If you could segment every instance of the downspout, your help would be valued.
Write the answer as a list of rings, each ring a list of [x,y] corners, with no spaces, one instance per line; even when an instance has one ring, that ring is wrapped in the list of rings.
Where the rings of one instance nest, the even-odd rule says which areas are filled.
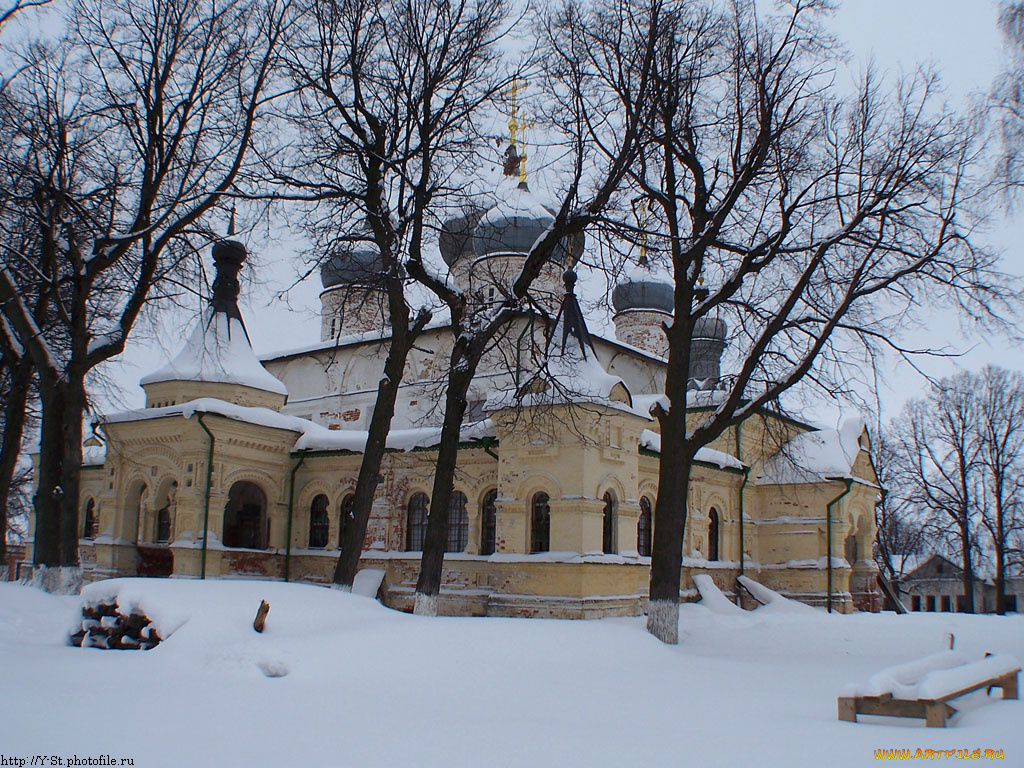
[[[289,492],[286,553],[284,573],[284,582],[290,581],[290,564],[292,536],[294,501],[295,480],[298,469],[302,466],[306,457],[306,452],[301,452],[298,461],[291,471]]]
[[[487,436],[489,437],[483,437],[482,442],[483,448],[485,452],[496,460],[500,460],[500,457],[492,449],[493,444],[496,442],[495,438]]]
[[[748,481],[751,467],[745,465],[744,470],[744,477],[739,490],[739,539],[740,549],[739,556],[740,570],[740,575],[744,575],[745,563],[744,536],[743,520],[744,516],[744,491]],[[737,423],[735,431],[736,433],[736,457],[742,464],[741,435],[741,424]]]
[[[827,587],[828,591],[827,598],[827,612],[832,613],[833,595],[832,539],[832,507],[842,500],[850,491],[853,483],[852,478],[825,478],[828,480],[840,480],[845,483],[845,487],[844,491],[832,500],[827,506]]]
[[[748,466],[744,468],[744,477],[739,490],[739,531],[740,549],[739,566],[740,575],[744,574],[745,563],[743,519],[744,513],[744,490],[749,479],[751,468]]]
[[[209,438],[206,478],[204,496],[204,506],[203,529],[201,563],[201,579],[205,579],[206,573],[208,526],[209,520],[209,511],[215,438],[203,421],[204,412],[196,414],[199,424]]]

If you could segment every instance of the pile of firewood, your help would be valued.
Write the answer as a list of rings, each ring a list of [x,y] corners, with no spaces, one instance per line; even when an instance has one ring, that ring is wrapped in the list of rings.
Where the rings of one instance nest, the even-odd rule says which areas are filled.
[[[80,628],[69,637],[74,646],[110,649],[136,649],[147,650],[154,647],[161,642],[161,638],[148,617],[141,613],[133,611],[126,615],[120,612],[116,604],[100,603],[93,605],[83,605],[82,610],[82,620]]]

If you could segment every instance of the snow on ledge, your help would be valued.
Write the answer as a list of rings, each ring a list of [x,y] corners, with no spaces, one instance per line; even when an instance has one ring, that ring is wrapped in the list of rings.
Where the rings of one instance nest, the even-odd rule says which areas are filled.
[[[706,447],[701,447],[693,458],[697,461],[716,465],[723,469],[727,468],[743,470],[746,466],[739,460],[727,453]],[[661,436],[652,430],[644,429],[641,434],[640,447],[659,453],[661,452]]]
[[[364,450],[368,432],[361,430],[330,430],[309,420],[284,414],[265,408],[238,405],[214,398],[202,398],[177,405],[121,412],[102,416],[99,420],[104,423],[118,423],[179,416],[189,418],[198,413],[210,413],[245,423],[299,433],[292,451],[326,451],[341,450],[360,452]],[[387,447],[396,450],[410,451],[419,448],[429,448],[439,443],[441,430],[439,426],[390,431],[387,440]],[[496,435],[494,424],[489,418],[463,426],[459,439],[468,442]]]

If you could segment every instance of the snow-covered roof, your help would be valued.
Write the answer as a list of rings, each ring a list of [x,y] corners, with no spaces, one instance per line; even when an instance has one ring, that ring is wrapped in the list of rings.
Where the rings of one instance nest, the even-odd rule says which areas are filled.
[[[902,555],[898,554],[889,555],[895,573],[902,576],[908,575],[917,569],[923,561],[922,556],[917,554]]]
[[[254,353],[242,322],[221,312],[214,312],[213,307],[207,307],[200,321],[177,356],[167,365],[141,379],[140,384],[145,385],[168,381],[192,381],[236,384],[287,396],[287,390],[284,384],[266,370]]]
[[[697,452],[694,458],[698,461],[716,465],[723,469],[728,468],[742,470],[745,466],[741,461],[728,453],[702,446]],[[660,453],[661,449],[661,435],[651,430],[644,429],[641,434],[640,446],[649,450]]]
[[[298,451],[318,451],[341,450],[363,452],[367,438],[367,432],[363,430],[330,430],[307,419],[280,413],[266,408],[243,406],[212,398],[202,398],[177,405],[120,412],[99,417],[102,423],[116,423],[175,417],[191,418],[196,413],[216,414],[239,422],[295,432],[298,436],[291,450]],[[426,427],[393,431],[389,433],[386,444],[388,448],[407,451],[437,445],[440,440],[441,427]],[[493,422],[488,419],[464,425],[460,434],[460,440],[470,441],[496,435]]]
[[[259,359],[264,362],[274,361],[286,358],[312,354],[335,349],[379,342],[391,338],[391,327],[387,327],[341,336],[323,341],[314,342],[298,346],[274,350],[268,353],[260,355]],[[450,328],[450,322],[445,319],[432,321],[424,328],[424,332]]]
[[[765,463],[762,473],[754,482],[759,485],[815,483],[830,479],[851,479],[873,484],[867,479],[856,477],[852,474],[854,464],[861,450],[859,439],[864,429],[864,421],[857,416],[844,420],[839,429],[822,429],[801,433],[790,440],[773,456]]]
[[[572,289],[575,279],[567,277],[567,292],[549,339],[547,352],[541,367],[525,385],[519,388],[495,392],[488,398],[485,408],[489,411],[507,407],[579,403],[599,404],[614,407],[623,407],[633,413],[632,396],[621,378],[608,373],[599,361]]]
[[[494,192],[491,201],[491,206],[485,212],[480,221],[481,224],[495,223],[502,224],[513,218],[530,218],[538,220],[553,220],[554,216],[552,212],[539,197],[518,181],[505,178]]]

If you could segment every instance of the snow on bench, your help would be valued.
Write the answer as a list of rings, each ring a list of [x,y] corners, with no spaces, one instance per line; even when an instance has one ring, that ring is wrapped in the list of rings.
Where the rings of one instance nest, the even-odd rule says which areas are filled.
[[[927,674],[917,687],[918,698],[925,699],[945,700],[988,685],[991,680],[1004,678],[1011,675],[1014,679],[1014,693],[1016,693],[1016,675],[1021,669],[1020,663],[1011,654],[996,654],[962,666],[941,670],[933,670]],[[1003,687],[1003,698],[1017,698],[1017,695],[1007,696],[1007,688]]]
[[[958,651],[944,650],[906,663],[886,668],[872,675],[864,685],[849,687],[847,693],[852,696],[879,696],[890,694],[898,698],[918,698],[917,684],[926,675],[935,670],[944,670],[964,665],[968,660],[964,654]]]
[[[742,614],[746,612],[728,599],[715,584],[709,574],[695,574],[692,579],[701,597],[701,604],[718,614]]]
[[[838,716],[840,720],[856,722],[858,714],[924,718],[928,727],[945,727],[948,719],[957,711],[947,703],[979,689],[1002,688],[1002,699],[1017,699],[1020,663],[1009,654],[989,655],[979,661],[967,662],[956,652],[948,651],[930,655],[908,663],[887,669],[872,676],[868,683],[851,695],[838,697]]]

